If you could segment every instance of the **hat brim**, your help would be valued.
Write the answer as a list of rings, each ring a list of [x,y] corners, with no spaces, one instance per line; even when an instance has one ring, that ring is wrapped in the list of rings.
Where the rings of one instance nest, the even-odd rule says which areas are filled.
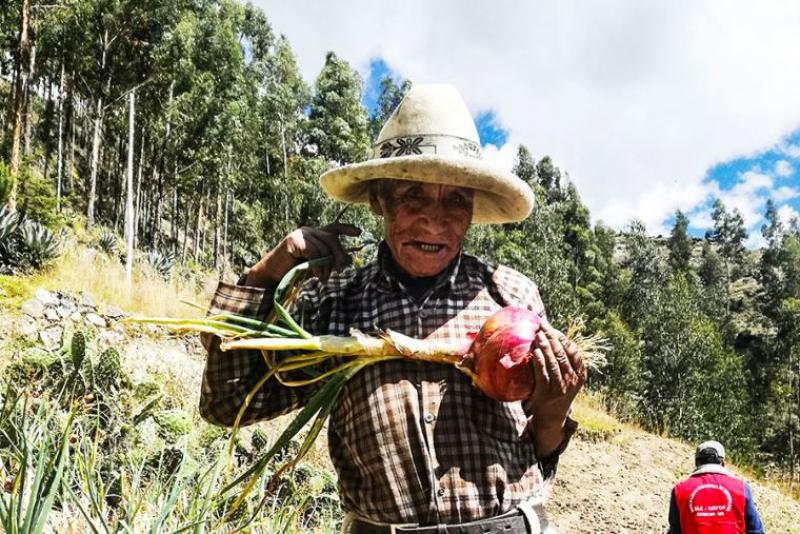
[[[523,220],[530,214],[534,205],[534,196],[530,187],[516,175],[499,169],[481,160],[432,155],[414,155],[382,159],[375,159],[330,170],[320,177],[321,188],[330,196],[339,201],[353,203],[365,203],[369,201],[369,182],[378,179],[394,179],[443,184],[475,189],[475,199],[472,223],[508,223]]]

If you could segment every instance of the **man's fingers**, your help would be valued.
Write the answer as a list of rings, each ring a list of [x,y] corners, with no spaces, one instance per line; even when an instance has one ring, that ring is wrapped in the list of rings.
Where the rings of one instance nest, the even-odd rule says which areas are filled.
[[[556,354],[547,336],[542,332],[540,332],[537,337],[537,344],[539,349],[542,350],[545,360],[546,368],[550,378],[550,384],[558,387],[563,393],[565,389],[564,378],[562,374],[561,366]]]
[[[539,384],[543,387],[546,387],[549,383],[550,379],[547,372],[544,354],[540,348],[535,348],[532,352],[535,384]]]
[[[314,237],[325,243],[330,253],[333,257],[333,267],[337,270],[341,270],[350,264],[350,258],[344,250],[338,237],[335,235],[326,231],[320,230],[314,230]]]
[[[320,228],[321,230],[337,235],[344,235],[348,236],[355,237],[359,236],[363,231],[358,227],[350,224],[341,223],[337,223],[339,222],[326,225]]]
[[[320,239],[309,229],[303,232],[304,246],[302,253],[303,257],[308,260],[331,255],[328,245],[324,241]]]

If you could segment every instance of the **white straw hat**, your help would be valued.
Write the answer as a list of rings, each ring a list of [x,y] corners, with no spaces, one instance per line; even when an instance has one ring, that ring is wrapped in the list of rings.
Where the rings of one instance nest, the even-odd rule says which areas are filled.
[[[411,88],[384,125],[373,148],[372,159],[331,170],[323,174],[320,179],[322,189],[336,200],[354,203],[365,203],[369,201],[369,181],[384,178],[453,185],[475,189],[473,223],[506,223],[526,219],[534,205],[533,191],[522,179],[483,160],[478,133],[469,111],[456,89],[448,84],[415,84]]]

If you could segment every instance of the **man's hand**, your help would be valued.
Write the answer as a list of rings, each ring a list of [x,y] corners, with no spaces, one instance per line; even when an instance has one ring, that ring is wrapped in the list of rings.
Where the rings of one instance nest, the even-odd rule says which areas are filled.
[[[324,282],[328,279],[332,270],[340,271],[351,264],[352,259],[342,246],[338,236],[358,236],[362,232],[359,228],[352,225],[340,223],[333,223],[320,228],[302,227],[293,231],[280,242],[275,248],[270,251],[255,265],[249,271],[246,282],[248,286],[261,287],[275,286],[291,268],[304,261],[326,256],[332,256],[333,260],[330,264],[314,269],[314,274]]]
[[[586,380],[587,372],[575,343],[568,340],[565,335],[553,328],[547,320],[543,318],[541,330],[532,344],[532,349],[535,380],[535,388],[530,398],[526,401],[534,419],[534,435],[537,451],[540,457],[546,456],[555,450],[564,438],[563,427],[574,399]]]

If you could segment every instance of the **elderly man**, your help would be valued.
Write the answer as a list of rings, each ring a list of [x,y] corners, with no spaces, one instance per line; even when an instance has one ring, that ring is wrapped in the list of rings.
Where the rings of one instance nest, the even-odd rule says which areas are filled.
[[[758,513],[755,507],[749,485],[725,468],[725,449],[718,441],[708,441],[698,445],[695,454],[695,464],[696,468],[688,478],[675,485],[671,497],[669,515],[669,534],[763,534],[764,530]]]
[[[248,271],[237,286],[220,284],[211,308],[261,318],[268,312],[276,283],[298,262],[322,256],[333,256],[333,267],[303,285],[292,311],[311,333],[347,335],[352,327],[368,332],[387,328],[421,339],[463,339],[503,306],[523,306],[541,314],[545,313],[535,283],[510,268],[491,265],[462,252],[463,240],[471,222],[500,223],[525,219],[533,207],[533,193],[523,181],[482,161],[477,132],[467,108],[453,87],[446,85],[414,85],[384,126],[371,160],[330,171],[321,177],[322,188],[336,200],[367,203],[384,221],[385,236],[374,264],[353,270],[338,237],[359,234],[357,227],[341,224],[295,230]],[[351,379],[332,413],[329,428],[330,455],[338,473],[342,506],[347,513],[344,530],[356,534],[400,532],[521,533],[551,529],[543,515],[544,480],[554,474],[559,457],[577,426],[568,416],[574,398],[586,379],[586,371],[574,344],[544,321],[544,330],[530,347],[535,361],[535,391],[526,402],[502,403],[486,397],[452,366],[396,360],[367,367]],[[217,338],[204,338],[209,354],[203,381],[201,413],[209,422],[231,425],[247,393],[266,370],[259,354],[242,351],[221,354]],[[269,381],[250,405],[243,421],[249,424],[301,407],[313,391],[284,387]]]

